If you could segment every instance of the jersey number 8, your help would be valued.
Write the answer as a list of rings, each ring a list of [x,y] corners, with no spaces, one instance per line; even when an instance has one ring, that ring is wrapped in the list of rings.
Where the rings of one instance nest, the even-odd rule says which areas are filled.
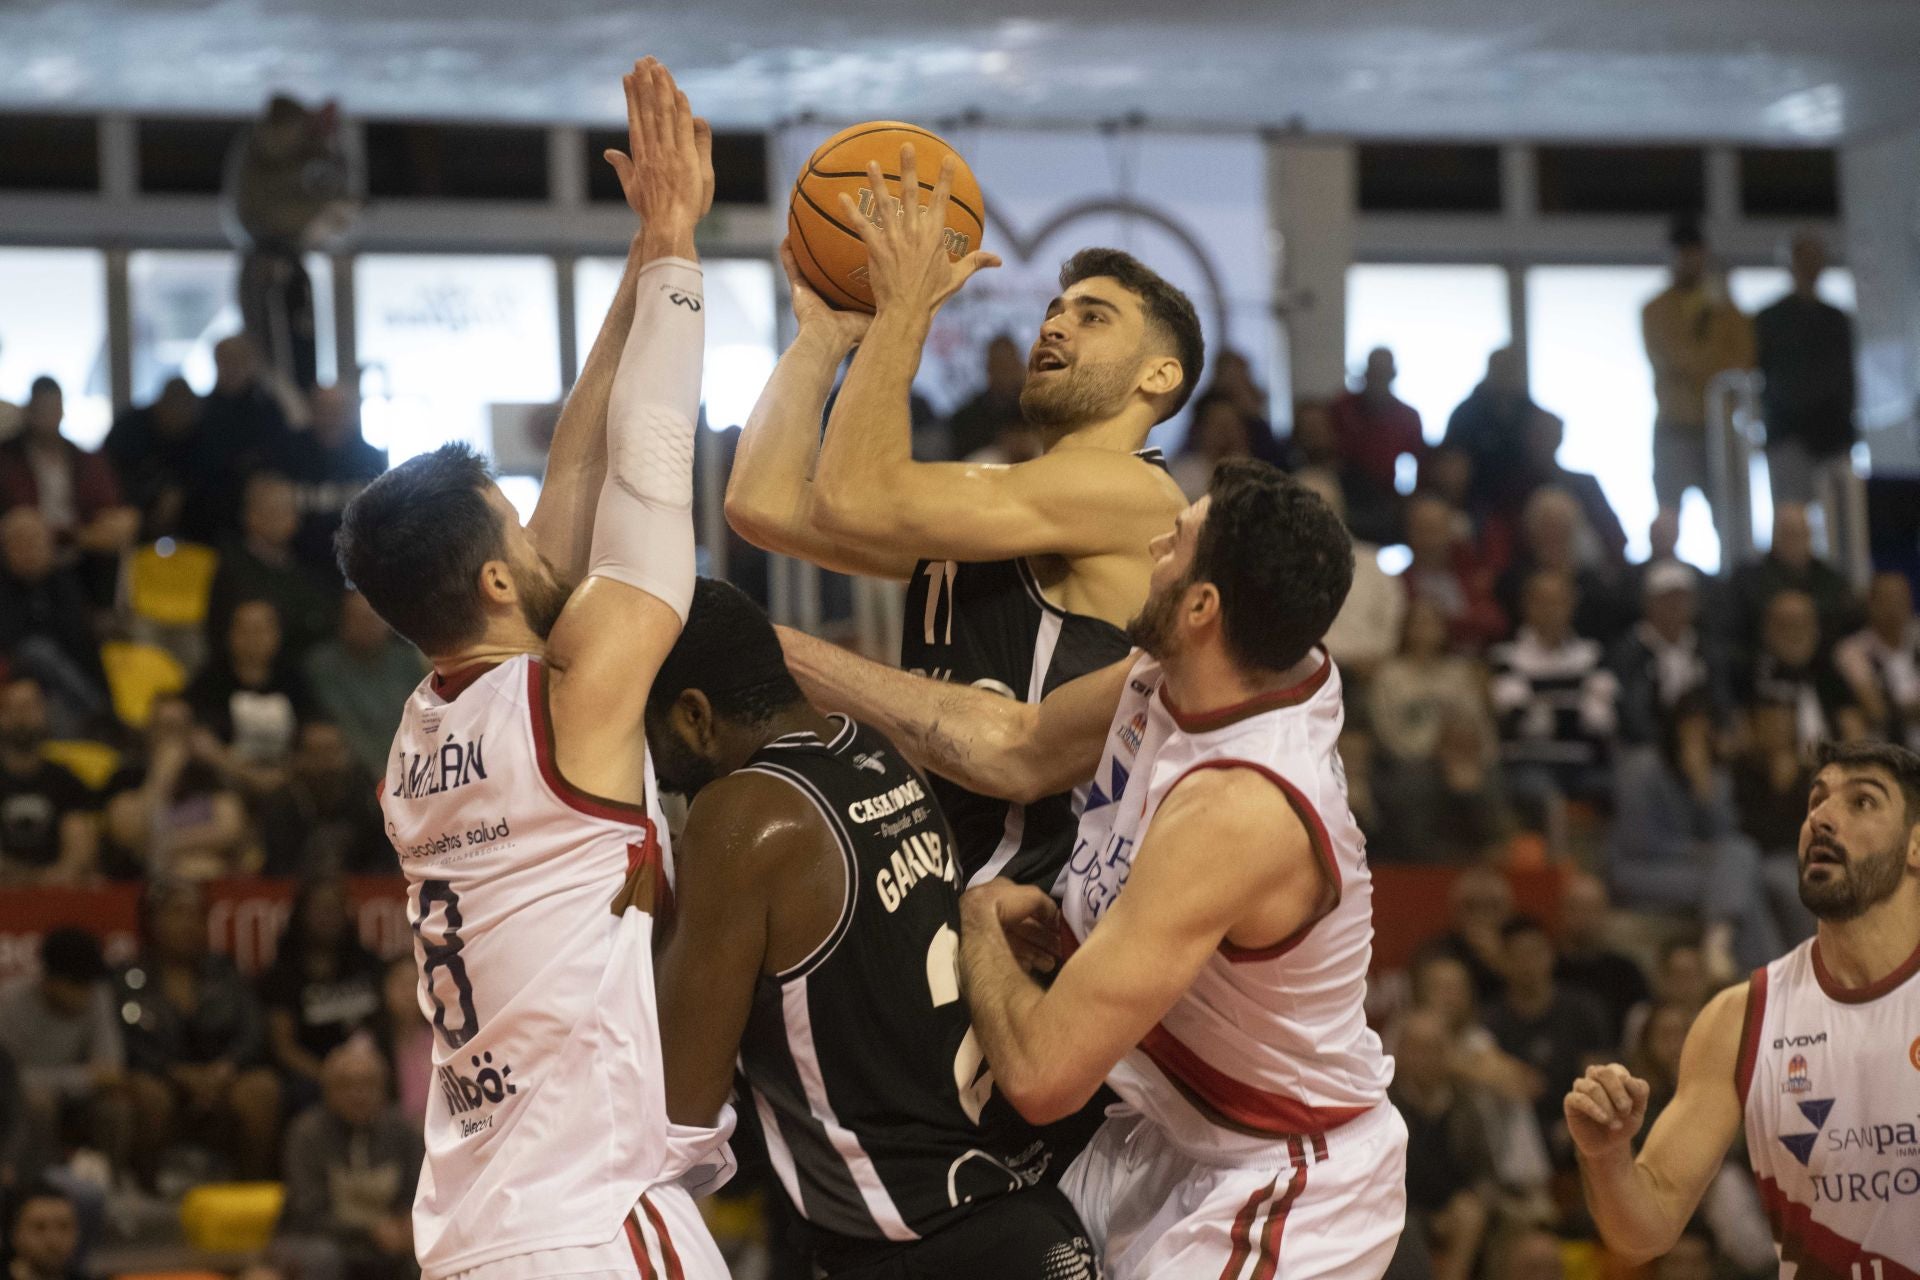
[[[424,880],[419,887],[417,912],[412,928],[420,946],[420,969],[422,986],[433,1005],[433,1025],[449,1047],[457,1049],[472,1039],[479,1029],[472,988],[461,953],[464,944],[458,932],[462,923],[458,895],[446,880]],[[458,1025],[448,1026],[448,1005],[442,995],[441,986],[451,985],[459,1016]],[[436,930],[429,927],[436,903],[441,907],[441,927]]]

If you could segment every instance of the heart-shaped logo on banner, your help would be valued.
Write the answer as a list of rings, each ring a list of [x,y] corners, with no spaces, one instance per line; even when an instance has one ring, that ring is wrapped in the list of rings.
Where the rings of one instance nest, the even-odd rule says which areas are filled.
[[[1067,204],[1026,231],[1011,224],[990,202],[985,212],[989,230],[984,247],[1000,254],[1007,265],[975,276],[938,314],[927,343],[921,383],[943,406],[956,407],[981,389],[983,352],[994,336],[1007,333],[1024,349],[1035,339],[1046,305],[1058,291],[1057,268],[1076,251],[1094,245],[1130,246],[1149,236],[1153,244],[1139,246],[1138,256],[1149,267],[1185,290],[1196,306],[1212,353],[1230,344],[1229,311],[1221,277],[1200,238],[1166,211],[1128,197],[1102,196]],[[1114,245],[1110,230],[1092,240],[1068,238],[1075,228],[1113,220],[1130,223],[1124,244]]]

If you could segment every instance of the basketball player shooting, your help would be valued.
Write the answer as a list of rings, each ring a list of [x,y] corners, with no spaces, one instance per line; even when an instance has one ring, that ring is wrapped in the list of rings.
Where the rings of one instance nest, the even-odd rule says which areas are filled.
[[[651,968],[650,892],[665,851],[642,722],[651,680],[679,634],[693,594],[692,461],[704,332],[702,281],[693,230],[713,199],[709,135],[664,67],[648,58],[626,76],[630,153],[608,155],[641,222],[622,290],[558,428],[538,509],[524,528],[477,456],[459,444],[408,461],[374,482],[346,510],[338,546],[341,568],[379,614],[432,661],[433,673],[408,699],[381,791],[387,829],[407,878],[423,1008],[436,1032],[424,1165],[414,1209],[415,1244],[424,1276],[522,1280],[558,1275],[723,1277],[727,1271],[680,1179],[724,1141],[726,1131],[692,1136],[672,1128],[666,1115]],[[629,880],[631,905],[616,916],[607,904]]]
[[[822,1274],[872,1280],[975,1275],[1003,1280],[1092,1280],[1095,1270],[1086,1231],[1056,1186],[1040,1184],[1046,1152],[981,1076],[981,1053],[956,981],[960,891],[950,830],[915,768],[876,731],[810,708],[788,671],[767,615],[733,586],[703,579],[685,630],[654,683],[647,717],[661,785],[693,799],[676,858],[675,899],[656,963],[669,1115],[686,1126],[708,1125],[723,1111],[738,1069],[747,1081],[778,1176],[796,1211],[808,1220],[815,1264]]]
[[[1106,1081],[1123,1099],[1062,1181],[1115,1278],[1380,1276],[1404,1225],[1405,1126],[1385,1096],[1392,1068],[1363,1013],[1372,937],[1370,876],[1336,747],[1343,719],[1340,677],[1320,642],[1350,588],[1353,558],[1347,530],[1319,497],[1263,463],[1223,464],[1206,495],[1154,541],[1150,597],[1128,632],[1141,651],[1029,705],[887,669],[797,633],[781,633],[791,669],[815,703],[873,724],[912,754],[985,794],[1020,799],[1076,785],[1091,785],[1059,908],[1040,890],[996,879],[962,898],[961,981],[997,1087],[1036,1124],[1073,1112]],[[1055,941],[1068,954],[1049,988],[1030,977]]]
[[[872,318],[831,309],[800,277],[789,246],[783,249],[799,329],[745,426],[726,495],[732,528],[757,545],[840,571],[908,580],[902,667],[1031,701],[1127,653],[1120,629],[1145,599],[1150,561],[1145,549],[1186,503],[1155,453],[1139,453],[1151,429],[1183,406],[1204,363],[1200,325],[1187,297],[1132,257],[1116,250],[1086,249],[1067,262],[1031,352],[1020,407],[1045,444],[1041,457],[1013,465],[914,462],[908,396],[934,314],[976,271],[998,261],[980,251],[954,260],[943,239],[949,170],[933,185],[930,206],[894,193],[928,191],[910,147],[902,152],[897,190],[871,165],[872,220],[845,199],[841,215],[865,242],[876,313]],[[976,883],[1002,875],[1051,889],[1070,851],[1077,810],[1071,794],[1038,796],[1022,807],[935,778],[936,795],[955,828],[964,878]],[[859,345],[822,440],[820,420],[839,365]]]
[[[1645,1120],[1650,1086],[1616,1063],[1589,1068],[1563,1102],[1593,1216],[1608,1247],[1636,1264],[1668,1252],[1687,1224],[1743,1128],[1749,1157],[1772,1228],[1782,1280],[1916,1280],[1920,1275],[1920,756],[1886,743],[1823,744],[1799,840],[1799,894],[1817,920],[1817,936],[1712,999],[1696,1021],[1683,1048],[1677,1090],[1635,1156],[1633,1142]]]

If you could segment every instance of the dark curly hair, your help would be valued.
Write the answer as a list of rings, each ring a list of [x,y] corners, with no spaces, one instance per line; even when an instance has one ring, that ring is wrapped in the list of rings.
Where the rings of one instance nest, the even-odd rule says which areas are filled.
[[[765,611],[737,587],[715,578],[699,578],[684,629],[654,678],[649,692],[647,714],[657,725],[685,689],[697,689],[705,695],[717,715],[744,724],[765,725],[774,715],[803,701],[803,695],[787,667],[779,640]]]
[[[1901,789],[1908,823],[1920,821],[1920,755],[1897,745],[1881,742],[1843,742],[1821,741],[1812,748],[1811,759],[1816,772],[1831,765],[1850,770],[1877,769],[1889,775]]]
[[[1220,593],[1225,641],[1235,660],[1245,666],[1279,672],[1294,666],[1322,639],[1343,605],[1351,585],[1354,565],[1351,535],[1321,497],[1270,464],[1247,458],[1220,463],[1209,485],[1210,505],[1199,536],[1190,581],[1213,583]]]
[[[1151,329],[1167,345],[1182,367],[1182,380],[1163,405],[1157,421],[1164,421],[1180,411],[1198,383],[1204,362],[1204,340],[1198,316],[1190,298],[1131,254],[1112,248],[1086,248],[1073,255],[1061,268],[1058,285],[1063,291],[1080,282],[1097,277],[1111,278],[1140,299]]]

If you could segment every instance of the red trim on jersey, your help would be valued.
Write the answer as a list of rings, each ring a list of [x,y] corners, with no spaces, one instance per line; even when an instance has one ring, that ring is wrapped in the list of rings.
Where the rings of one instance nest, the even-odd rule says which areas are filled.
[[[667,875],[656,833],[650,826],[642,842],[627,844],[627,877],[631,878],[641,867],[649,868],[652,888],[651,900],[653,909],[649,914],[662,921],[672,916],[674,904],[672,887]]]
[[[1230,1234],[1230,1240],[1233,1246],[1227,1263],[1220,1274],[1219,1280],[1239,1280],[1239,1274],[1252,1248],[1251,1229],[1262,1200],[1270,1197],[1275,1191],[1278,1175],[1265,1186],[1255,1190],[1235,1217]]]
[[[430,676],[430,687],[436,695],[449,702],[456,700],[462,693],[480,678],[501,664],[497,661],[478,661],[464,665],[444,674],[436,670]]]
[[[1901,965],[1877,981],[1858,988],[1845,987],[1825,966],[1817,937],[1812,944],[1812,965],[1816,979],[1822,991],[1830,998],[1841,1003],[1854,1004],[1868,1003],[1889,994],[1920,972],[1920,946]]]
[[[668,1280],[684,1280],[684,1272],[664,1220],[644,1194],[640,1201],[640,1205],[659,1239]]]
[[[637,1264],[641,1280],[658,1280],[644,1241],[634,1218],[631,1214],[624,1221],[626,1233]]]
[[[1331,657],[1323,649],[1321,663],[1309,676],[1292,686],[1262,694],[1228,706],[1193,713],[1183,712],[1173,701],[1163,680],[1159,687],[1159,696],[1178,727],[1189,734],[1210,732],[1273,710],[1298,705],[1306,701],[1324,685],[1332,674]]]
[[[1274,1280],[1279,1262],[1280,1249],[1286,1221],[1292,1207],[1304,1190],[1307,1177],[1307,1167],[1296,1149],[1294,1154],[1296,1163],[1294,1174],[1287,1190],[1281,1199],[1270,1211],[1266,1228],[1262,1240],[1259,1260],[1249,1280]]]
[[[1333,900],[1292,933],[1278,942],[1262,948],[1241,947],[1223,937],[1218,949],[1231,963],[1251,963],[1274,959],[1289,952],[1303,942],[1314,926],[1339,906],[1343,889],[1343,880],[1327,829],[1315,808],[1298,789],[1272,769],[1255,762],[1234,758],[1204,760],[1184,772],[1168,790],[1168,795],[1190,776],[1203,770],[1244,768],[1259,773],[1279,789],[1300,818],[1333,892]]]
[[[1221,1072],[1165,1028],[1158,1024],[1140,1041],[1140,1048],[1163,1072],[1225,1118],[1255,1132],[1273,1136],[1290,1136],[1328,1132],[1370,1111],[1373,1107],[1318,1108],[1287,1096],[1262,1090]]]
[[[644,804],[632,804],[599,797],[573,786],[561,775],[556,759],[551,718],[548,705],[546,671],[543,663],[536,658],[528,663],[528,701],[536,759],[541,776],[555,796],[570,807],[594,817],[609,821],[652,829],[652,823]]]
[[[1861,1245],[1813,1218],[1813,1207],[1793,1201],[1772,1179],[1756,1175],[1756,1182],[1783,1265],[1792,1264],[1803,1273],[1837,1277],[1847,1275],[1860,1264],[1869,1264],[1859,1270],[1877,1280],[1920,1280],[1920,1273],[1896,1260],[1866,1251]]]
[[[1763,967],[1754,971],[1749,980],[1749,991],[1744,1012],[1739,1051],[1736,1064],[1735,1081],[1738,1096],[1743,1107],[1746,1103],[1757,1058],[1767,1002],[1768,971]]]

